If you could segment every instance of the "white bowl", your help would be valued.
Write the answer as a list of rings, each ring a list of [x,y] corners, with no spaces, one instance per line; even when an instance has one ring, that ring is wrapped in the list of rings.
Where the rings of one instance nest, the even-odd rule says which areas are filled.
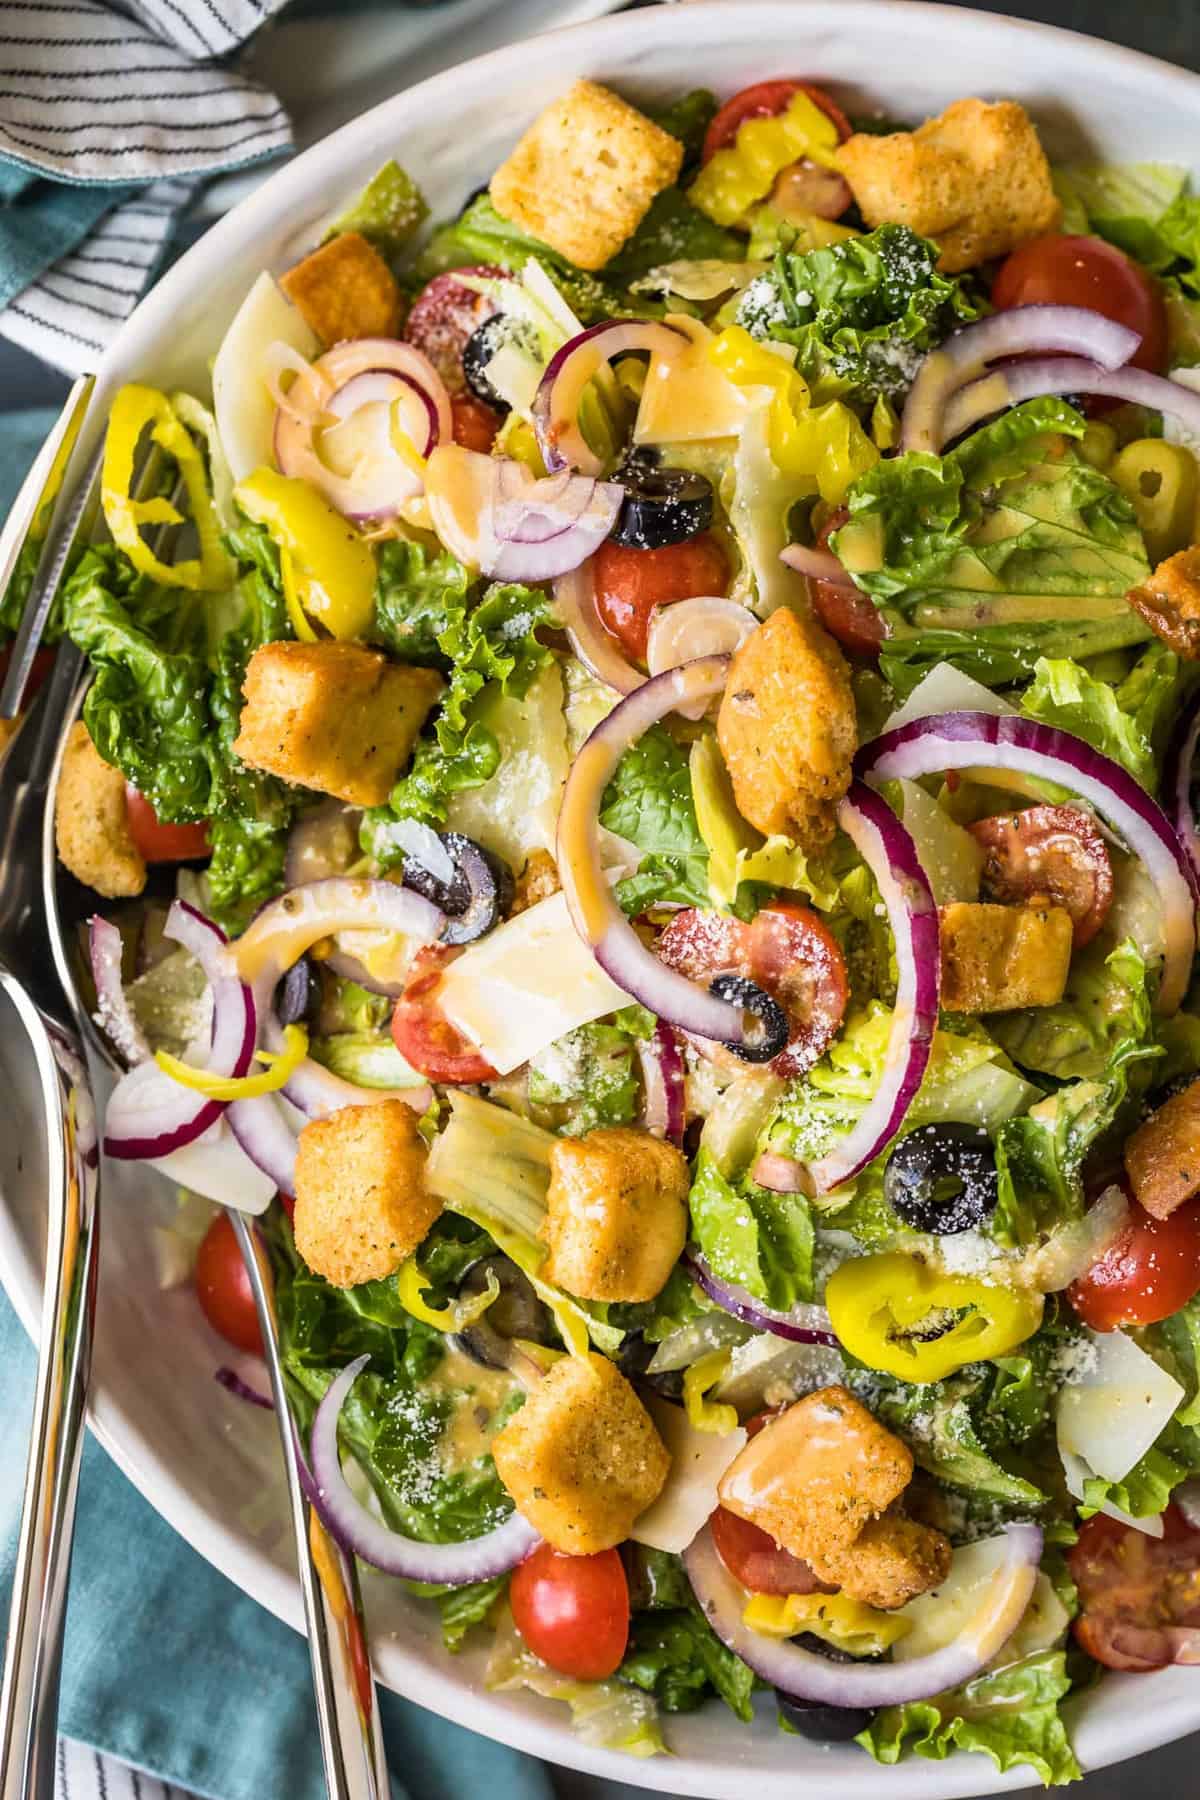
[[[131,317],[102,365],[95,432],[107,397],[124,379],[199,383],[225,324],[260,268],[280,269],[312,243],[316,226],[393,153],[417,176],[437,215],[453,211],[494,168],[531,117],[578,75],[613,83],[636,101],[703,83],[726,95],[755,79],[794,72],[830,81],[847,107],[918,120],[961,95],[1015,96],[1035,113],[1052,155],[1174,161],[1200,173],[1200,80],[1153,60],[1058,30],[938,5],[866,0],[712,0],[685,10],[659,6],[502,49],[400,94],[304,153],[227,216],[171,270]],[[215,1387],[211,1371],[228,1357],[185,1290],[159,1293],[149,1226],[169,1208],[158,1178],[110,1166],[107,1170],[93,1428],[121,1468],[195,1548],[276,1615],[298,1627],[300,1611],[276,1462],[274,1422]],[[934,1800],[1029,1785],[1025,1769],[1001,1779],[981,1755],[879,1769],[855,1747],[828,1750],[776,1732],[767,1709],[753,1730],[740,1727],[718,1703],[667,1724],[675,1757],[639,1762],[579,1745],[556,1706],[522,1695],[488,1695],[481,1686],[482,1653],[446,1657],[430,1614],[380,1577],[366,1586],[376,1665],[381,1680],[415,1701],[488,1735],[556,1762],[678,1794],[783,1800],[802,1791],[813,1800]],[[0,1019],[0,1074],[7,1077],[10,1128],[0,1142],[0,1275],[27,1328],[36,1318],[44,1216],[28,1121],[27,1081],[12,1019]],[[1183,1668],[1139,1677],[1110,1676],[1075,1712],[1075,1740],[1082,1763],[1092,1768],[1147,1750],[1200,1726],[1200,1674]]]

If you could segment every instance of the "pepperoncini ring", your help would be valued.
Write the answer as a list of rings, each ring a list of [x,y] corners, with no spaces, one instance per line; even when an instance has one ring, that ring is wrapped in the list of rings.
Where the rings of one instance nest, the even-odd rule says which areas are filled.
[[[259,1073],[240,1077],[216,1075],[194,1067],[164,1051],[157,1051],[155,1059],[160,1069],[178,1083],[214,1100],[229,1101],[254,1098],[281,1090],[307,1055],[309,1034],[302,1026],[290,1025],[284,1029],[282,1050],[277,1053],[256,1051],[256,1059],[269,1065]]]
[[[826,1303],[835,1333],[845,1349],[863,1364],[917,1384],[939,1381],[968,1362],[1003,1356],[1032,1335],[1041,1323],[1044,1297],[1029,1290],[992,1285],[966,1276],[940,1274],[914,1256],[891,1251],[846,1262],[831,1276],[826,1291]]]
[[[771,192],[777,177],[792,164],[805,158],[829,168],[836,168],[835,154],[840,137],[834,121],[801,90],[794,94],[782,114],[746,119],[738,130],[733,144],[716,152],[703,167],[687,192],[691,203],[720,225],[730,226],[743,221],[752,206]]]
[[[197,589],[221,589],[231,581],[232,569],[221,542],[220,527],[211,498],[202,453],[163,392],[140,384],[126,384],[116,395],[109,417],[101,476],[101,508],[114,541],[138,571],[163,585]],[[183,516],[170,500],[160,495],[139,501],[131,495],[139,442],[148,428],[152,440],[176,462],[186,492],[192,524],[199,542],[199,556],[170,564],[161,561],[140,534],[144,525],[183,523]]]
[[[486,1286],[479,1294],[455,1301],[443,1308],[433,1307],[425,1298],[431,1284],[414,1257],[410,1256],[397,1273],[397,1291],[401,1304],[410,1315],[426,1325],[445,1333],[457,1333],[477,1322],[500,1295],[500,1286],[494,1271],[488,1271]]]

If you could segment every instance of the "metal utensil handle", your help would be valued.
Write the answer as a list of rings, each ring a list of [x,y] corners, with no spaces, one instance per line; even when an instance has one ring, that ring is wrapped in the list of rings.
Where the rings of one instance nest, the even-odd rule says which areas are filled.
[[[67,1587],[94,1324],[97,1229],[98,1164],[92,1103],[86,1071],[73,1046],[48,1027],[19,981],[0,967],[0,982],[23,1022],[32,1044],[46,1120],[50,1191],[38,1379],[0,1695],[0,1800],[51,1800],[54,1794],[58,1696]]]
[[[297,1446],[279,1351],[272,1276],[264,1248],[258,1243],[251,1220],[234,1208],[227,1209],[253,1289],[284,1460],[312,1669],[325,1781],[331,1800],[389,1800],[390,1792],[356,1570],[327,1534],[305,1495],[298,1464]]]

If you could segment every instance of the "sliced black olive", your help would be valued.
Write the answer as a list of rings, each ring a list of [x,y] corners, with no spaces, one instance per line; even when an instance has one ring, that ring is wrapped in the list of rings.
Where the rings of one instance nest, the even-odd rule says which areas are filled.
[[[951,1236],[976,1227],[994,1211],[998,1200],[998,1181],[993,1147],[987,1131],[961,1121],[924,1125],[906,1136],[892,1152],[884,1176],[884,1196],[904,1222],[918,1231]]]
[[[656,549],[691,538],[711,526],[713,515],[713,491],[711,483],[702,475],[683,468],[657,466],[640,453],[626,460],[612,478],[625,489],[625,498],[610,538],[617,543],[633,549]]]
[[[437,834],[454,864],[454,873],[448,882],[442,880],[409,855],[404,861],[404,884],[444,910],[448,921],[440,942],[450,946],[470,943],[491,929],[510,908],[515,886],[511,870],[497,857],[464,834],[451,831]]]
[[[515,1338],[544,1343],[548,1335],[549,1313],[522,1272],[507,1257],[496,1255],[485,1258],[472,1266],[461,1283],[460,1294],[466,1296],[482,1293],[487,1286],[489,1273],[496,1275],[501,1293],[479,1320],[453,1337],[453,1343],[485,1368],[508,1368],[510,1364],[510,1341]]]
[[[777,1055],[787,1044],[789,1032],[788,1018],[780,1004],[763,989],[746,978],[735,974],[719,974],[709,983],[709,991],[719,998],[727,1001],[754,1015],[759,1020],[759,1028],[748,1042],[728,1043],[727,1047],[743,1060],[753,1063],[766,1063]]]
[[[305,955],[286,972],[276,989],[275,998],[275,1010],[280,1023],[285,1026],[296,1023],[307,1016],[318,998],[312,965]]]
[[[486,375],[486,367],[501,346],[512,334],[510,323],[502,313],[495,313],[481,324],[469,337],[462,350],[462,366],[467,385],[476,398],[503,416],[511,410],[509,405],[491,384]]]
[[[839,1707],[812,1703],[776,1690],[776,1697],[781,1716],[797,1733],[811,1740],[822,1742],[848,1742],[869,1726],[877,1716],[878,1708]],[[874,1657],[858,1659],[811,1633],[804,1633],[795,1640],[799,1646],[832,1662],[841,1664],[879,1660]]]

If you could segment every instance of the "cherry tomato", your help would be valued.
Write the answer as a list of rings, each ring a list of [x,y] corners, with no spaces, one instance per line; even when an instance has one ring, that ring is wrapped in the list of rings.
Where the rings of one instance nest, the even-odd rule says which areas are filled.
[[[129,832],[137,849],[147,863],[187,861],[207,856],[211,850],[207,823],[173,824],[160,822],[150,801],[131,784],[126,783],[126,810]]]
[[[821,623],[846,651],[859,657],[875,659],[886,636],[886,627],[882,616],[871,598],[852,585],[844,585],[817,578],[809,578],[809,590],[814,609]],[[816,540],[818,549],[828,549],[830,536],[846,522],[849,516],[848,509],[839,506],[829,517]]]
[[[1056,234],[1033,239],[1010,254],[1001,265],[993,283],[991,300],[998,311],[1038,303],[1086,306],[1140,333],[1142,342],[1131,360],[1133,365],[1157,373],[1164,368],[1167,350],[1167,314],[1159,284],[1118,249],[1096,237]]]
[[[453,953],[433,946],[424,947],[414,959],[402,997],[397,1001],[392,1020],[393,1041],[406,1060],[429,1080],[449,1084],[471,1084],[496,1079],[497,1072],[442,1014],[436,1000],[436,990]]]
[[[225,1340],[238,1349],[262,1356],[263,1345],[251,1285],[232,1225],[222,1212],[210,1225],[200,1245],[195,1272],[195,1284],[200,1306],[210,1324]]]
[[[779,1595],[836,1591],[819,1581],[807,1563],[780,1547],[767,1532],[723,1507],[717,1507],[709,1522],[714,1544],[723,1563],[735,1580],[753,1593]]]
[[[614,1548],[590,1555],[569,1556],[542,1543],[514,1572],[510,1588],[510,1603],[516,1628],[532,1652],[556,1671],[579,1680],[603,1680],[615,1673],[624,1655],[629,1633],[630,1609],[627,1579],[619,1553]]]
[[[485,454],[490,452],[496,434],[502,422],[500,416],[491,408],[473,396],[455,393],[451,400],[454,443],[462,447]]]
[[[757,983],[779,1002],[789,1018],[789,1042],[765,1067],[785,1079],[802,1073],[817,1061],[839,1028],[848,998],[847,972],[841,949],[819,917],[805,906],[777,900],[764,907],[749,924],[713,911],[686,908],[676,913],[658,940],[657,953],[665,964],[702,983],[718,973],[735,972]]]
[[[840,140],[844,141],[852,135],[851,123],[835,101],[821,88],[798,79],[766,80],[747,87],[736,94],[720,108],[709,125],[702,149],[702,162],[707,163],[716,152],[732,144],[742,123],[751,118],[774,116],[785,111],[796,92],[803,91],[814,104],[831,119],[837,128]]]
[[[1094,1330],[1103,1332],[1130,1325],[1148,1325],[1179,1311],[1200,1289],[1200,1199],[1180,1205],[1165,1221],[1154,1218],[1135,1203],[1121,1232],[1091,1268],[1069,1285],[1066,1295],[1078,1315]]]
[[[1038,805],[1018,812],[1001,814],[979,821],[968,828],[985,853],[981,882],[987,895],[1003,903],[1048,903],[1067,909],[1073,921],[1075,948],[1093,939],[1107,917],[1113,897],[1113,874],[1106,843],[1092,815],[1077,806]]]
[[[1082,1524],[1077,1542],[1068,1553],[1069,1572],[1078,1589],[1082,1610],[1074,1625],[1075,1636],[1087,1652],[1109,1668],[1144,1673],[1176,1661],[1200,1661],[1200,1532],[1190,1527],[1177,1506],[1171,1503],[1163,1513],[1163,1538],[1156,1539],[1099,1513]]]
[[[729,583],[729,569],[725,553],[717,539],[707,532],[679,542],[654,549],[629,548],[607,539],[599,546],[592,563],[596,607],[602,623],[634,660],[645,662],[650,618],[655,607],[698,596],[724,594]]]
[[[507,272],[495,265],[477,265],[436,276],[421,290],[413,304],[403,328],[403,338],[428,356],[452,396],[463,392],[466,383],[462,368],[462,352],[467,340],[497,309],[489,297],[464,286],[460,278],[463,274],[483,278],[502,278]]]

